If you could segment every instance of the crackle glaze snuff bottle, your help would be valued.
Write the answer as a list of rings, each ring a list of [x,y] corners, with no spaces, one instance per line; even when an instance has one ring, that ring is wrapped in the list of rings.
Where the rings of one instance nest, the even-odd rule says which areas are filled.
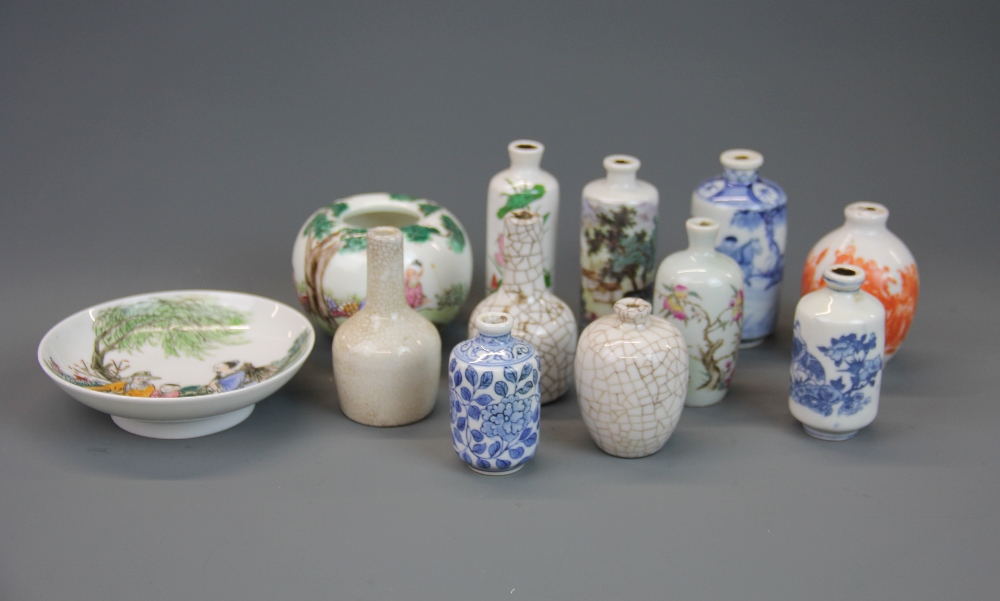
[[[505,215],[505,277],[499,289],[479,303],[472,313],[468,326],[468,339],[478,336],[477,316],[486,312],[505,312],[514,319],[512,334],[527,341],[537,350],[540,359],[541,387],[541,400],[543,404],[557,399],[568,390],[573,376],[572,368],[577,339],[577,327],[576,320],[569,306],[546,288],[543,255],[543,216],[524,210],[518,210]]]
[[[627,296],[652,300],[652,288],[655,272],[657,222],[659,195],[654,186],[635,177],[641,163],[637,158],[627,155],[610,155],[602,162],[608,176],[590,182],[583,188],[582,201],[580,251],[581,273],[581,323],[587,324],[600,317],[613,313],[613,306],[620,299]]]
[[[508,146],[511,167],[494,175],[489,184],[487,201],[486,294],[497,291],[503,281],[505,268],[504,250],[505,246],[504,229],[504,217],[511,212],[522,208],[541,215],[543,231],[542,241],[543,273],[546,287],[551,287],[554,275],[559,207],[559,184],[556,178],[540,167],[544,145],[537,141],[524,139],[511,142]]]
[[[539,356],[527,341],[511,336],[514,318],[503,312],[479,313],[476,319],[477,337],[458,344],[451,353],[448,366],[451,412],[452,445],[459,456],[473,471],[487,475],[506,475],[521,469],[534,455],[538,444],[540,411],[539,374]]]
[[[682,334],[687,342],[689,355],[689,380],[685,404],[690,407],[708,406],[721,401],[727,393],[736,364],[742,330],[744,285],[741,269],[732,259],[715,250],[714,246],[720,225],[711,218],[689,218],[686,223],[689,245],[687,249],[670,255],[660,263],[656,278],[654,312],[672,323]]]
[[[823,237],[810,251],[803,270],[801,291],[803,295],[823,287],[825,269],[833,264],[850,264],[863,269],[866,275],[862,289],[878,299],[886,310],[885,355],[886,362],[895,354],[905,337],[913,321],[919,294],[919,278],[915,260],[906,245],[885,226],[890,212],[884,205],[872,202],[857,202],[848,205],[844,211],[846,219],[845,224]]]
[[[643,299],[627,298],[618,301],[614,307],[615,314],[603,317],[591,323],[581,334],[575,361],[575,376],[577,395],[584,421],[593,440],[604,451],[615,456],[631,458],[647,456],[659,450],[675,429],[683,408],[688,381],[688,357],[687,344],[676,328],[663,318],[651,314],[651,304]]]
[[[352,420],[369,426],[398,426],[418,421],[427,416],[433,408],[438,388],[441,357],[441,339],[436,327],[407,304],[404,275],[403,233],[397,228],[381,226],[367,230],[367,295],[363,308],[337,328],[333,343],[334,373],[341,409]]]
[[[837,441],[849,439],[874,420],[878,408],[885,344],[885,311],[878,299],[861,289],[866,276],[862,268],[846,264],[836,264],[825,269],[823,275],[825,286],[802,297],[797,304],[795,315],[789,405],[792,415],[802,423],[807,433],[819,439]]]
[[[763,163],[763,157],[759,152],[745,149],[732,149],[722,153],[720,157],[724,173],[701,183],[692,194],[691,214],[695,217],[708,217],[720,223],[720,229],[716,242],[716,249],[737,261],[743,273],[745,290],[744,301],[744,318],[741,347],[746,348],[756,346],[774,331],[778,314],[780,286],[782,278],[787,229],[786,194],[776,183],[759,177],[758,171]]]

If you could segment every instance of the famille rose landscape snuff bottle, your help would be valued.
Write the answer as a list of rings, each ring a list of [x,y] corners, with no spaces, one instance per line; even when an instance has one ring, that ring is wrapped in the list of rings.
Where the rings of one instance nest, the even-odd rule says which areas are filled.
[[[636,297],[651,301],[655,266],[658,206],[659,198],[657,189],[652,185],[635,177],[641,163],[636,157],[625,155],[609,155],[603,162],[607,177],[589,182],[583,189],[580,245],[581,279],[581,322],[586,325],[599,317],[612,314],[614,304],[623,297]]]
[[[810,251],[802,275],[802,295],[806,294],[824,286],[824,275],[826,268],[833,264],[851,264],[865,271],[866,276],[862,288],[881,302],[886,312],[885,360],[889,360],[901,345],[913,321],[919,294],[919,278],[915,260],[906,245],[885,226],[890,212],[884,205],[871,202],[857,202],[848,205],[844,211],[846,219],[844,225],[823,237]]]
[[[438,389],[441,359],[441,339],[436,327],[407,303],[404,279],[403,233],[397,228],[381,226],[367,230],[367,297],[364,306],[337,329],[333,342],[334,373],[341,409],[352,420],[369,426],[400,426],[421,420],[432,411]]]
[[[675,429],[683,408],[688,382],[688,357],[687,344],[676,328],[663,318],[651,314],[651,304],[643,299],[627,298],[618,301],[614,307],[615,314],[603,317],[593,322],[581,333],[575,360],[575,376],[577,395],[583,419],[592,438],[603,451],[616,456],[630,458],[647,456],[659,450]]]
[[[685,404],[690,407],[708,406],[718,402],[727,394],[736,363],[742,331],[744,286],[741,268],[730,257],[716,251],[714,246],[720,224],[709,218],[689,218],[686,223],[689,245],[687,249],[670,255],[660,263],[656,278],[654,312],[672,323],[682,334],[687,342],[689,355],[689,380]]]
[[[745,149],[732,149],[722,153],[720,157],[724,173],[701,183],[692,194],[691,214],[695,217],[707,217],[719,222],[720,228],[715,248],[736,261],[742,269],[745,289],[744,300],[744,317],[741,347],[746,348],[758,345],[774,330],[777,321],[780,287],[782,277],[787,230],[786,193],[775,183],[760,177],[757,172],[763,163],[763,157],[759,152]]]
[[[504,217],[511,212],[521,208],[541,215],[543,232],[542,239],[543,274],[546,287],[551,287],[555,265],[558,215],[559,211],[559,185],[556,178],[540,167],[545,145],[533,140],[516,140],[507,145],[511,166],[496,174],[489,183],[487,200],[486,293],[490,294],[498,290],[504,278],[505,258]]]
[[[479,313],[476,319],[477,336],[458,344],[451,353],[448,366],[452,443],[457,454],[474,471],[487,475],[503,475],[515,472],[534,456],[538,442],[541,399],[539,391],[540,377],[539,357],[532,345],[510,334],[515,321],[509,314],[498,312]]]
[[[512,334],[527,341],[537,350],[541,364],[540,368],[541,403],[546,403],[557,399],[569,389],[573,375],[572,367],[577,338],[576,320],[569,306],[547,289],[544,275],[543,244],[543,216],[524,210],[518,210],[505,215],[504,279],[499,289],[479,303],[472,312],[468,326],[468,338],[474,338],[479,334],[477,318],[481,313],[502,312],[509,314],[514,322]]]
[[[878,299],[861,289],[866,276],[860,267],[843,264],[827,267],[822,274],[826,286],[803,296],[799,301],[795,313],[789,406],[793,416],[802,423],[807,433],[819,439],[837,441],[849,439],[874,420],[878,407],[885,346],[885,311]]]

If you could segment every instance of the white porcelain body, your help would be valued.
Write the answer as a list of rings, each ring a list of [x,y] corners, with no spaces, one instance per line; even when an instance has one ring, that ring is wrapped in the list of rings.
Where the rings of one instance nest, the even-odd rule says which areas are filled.
[[[581,333],[575,360],[575,376],[577,396],[584,421],[593,440],[604,451],[612,455],[629,458],[642,457],[656,452],[663,446],[674,430],[682,412],[688,381],[688,359],[687,344],[676,328],[664,319],[651,314],[651,305],[642,299],[621,299],[615,306],[616,314],[603,317],[593,322]]]
[[[689,245],[686,250],[671,254],[661,262],[656,275],[654,312],[672,323],[681,333],[687,342],[689,355],[689,380],[685,404],[691,407],[707,406],[721,401],[728,392],[731,378],[736,366],[741,336],[743,307],[743,277],[739,265],[713,248],[719,227],[717,222],[704,218],[692,218],[687,221]]]
[[[524,340],[510,336],[514,318],[504,313],[481,313],[477,319],[478,337],[458,343],[451,353],[448,366],[452,444],[459,457],[473,470],[484,475],[503,475],[518,471],[534,456],[538,445],[540,409],[540,361],[535,349]]]
[[[368,297],[364,307],[337,329],[333,342],[334,375],[341,409],[352,420],[370,426],[398,426],[420,421],[432,411],[437,394],[441,359],[441,339],[436,327],[407,304],[403,281],[404,249],[403,235],[397,228],[377,227],[367,231],[368,254],[367,275]]]
[[[551,288],[555,270],[557,231],[559,211],[559,184],[556,178],[540,167],[545,145],[533,140],[516,140],[507,145],[511,166],[491,177],[488,189],[486,235],[486,294],[497,291],[503,279],[503,252],[504,216],[512,210],[525,209],[541,215],[543,219],[542,253],[546,285]]]
[[[801,297],[796,308],[795,317],[789,407],[792,414],[812,436],[826,440],[843,440],[851,437],[874,420],[878,409],[885,340],[885,312],[880,302],[863,290],[839,291],[825,287]]]
[[[757,171],[763,159],[758,152],[738,149],[724,152],[722,158],[724,173],[701,183],[692,194],[691,213],[692,217],[707,217],[720,223],[720,229],[715,248],[735,260],[743,271],[745,290],[744,299],[743,348],[755,346],[774,331],[777,318],[787,233],[786,195],[776,183],[759,177]]]
[[[850,264],[864,269],[866,276],[862,289],[879,299],[886,311],[886,360],[892,357],[902,343],[913,321],[919,294],[919,275],[913,256],[903,241],[885,227],[889,214],[885,206],[870,201],[849,204],[845,209],[845,223],[819,240],[810,251],[803,270],[801,291],[803,295],[823,287],[823,272],[833,264]]]
[[[600,317],[612,314],[614,303],[627,296],[651,300],[655,269],[659,194],[654,186],[635,177],[641,163],[637,158],[626,155],[611,155],[603,159],[607,177],[589,182],[583,189],[582,202],[580,246],[581,280],[581,322],[586,324]]]
[[[473,257],[467,234],[455,215],[431,200],[402,195],[371,193],[343,198],[317,210],[304,224],[297,235],[292,254],[293,277],[300,303],[317,325],[332,334],[337,326],[359,310],[366,296],[366,263],[365,235],[368,228],[384,225],[402,228],[405,237],[404,257],[408,304],[434,323],[446,324],[456,316],[469,293],[472,279]]]
[[[183,290],[138,295],[110,301],[79,312],[61,321],[46,334],[38,347],[38,359],[45,372],[62,390],[85,405],[110,415],[120,427],[136,434],[157,438],[175,439],[202,436],[232,427],[248,417],[256,403],[271,395],[293,377],[308,356],[315,341],[315,333],[308,320],[297,311],[277,301],[242,293],[201,290]],[[150,372],[155,396],[128,396],[94,389],[113,385],[113,381],[72,370],[75,364],[88,371],[95,343],[94,323],[103,310],[125,306],[139,306],[160,300],[197,299],[244,314],[247,320],[235,325],[242,333],[232,345],[220,344],[197,355],[168,356],[161,346],[146,344],[130,353],[110,351],[105,360],[123,366],[120,382],[141,371]],[[207,387],[217,379],[216,365],[226,361],[265,368],[276,361],[281,367],[260,382],[244,381],[240,388],[209,393]],[[203,392],[193,391],[190,396],[170,396],[169,388],[177,395],[182,388],[201,388]]]
[[[507,275],[499,290],[487,297],[476,306],[470,317],[468,328],[468,338],[475,338],[478,334],[476,319],[481,313],[500,312],[509,314],[514,320],[512,335],[525,340],[535,348],[539,355],[541,364],[541,402],[545,404],[563,396],[572,382],[572,368],[577,339],[577,323],[570,307],[546,288],[544,279],[543,244],[543,218],[528,211],[514,211],[505,217],[505,236],[507,240],[504,254],[507,267]]]

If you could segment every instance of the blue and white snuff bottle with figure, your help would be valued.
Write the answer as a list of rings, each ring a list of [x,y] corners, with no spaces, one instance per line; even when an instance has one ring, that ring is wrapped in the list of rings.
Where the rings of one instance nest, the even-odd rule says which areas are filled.
[[[519,470],[537,451],[541,399],[539,381],[539,355],[531,344],[510,334],[515,320],[504,312],[486,312],[477,316],[475,325],[479,336],[460,343],[452,350],[449,361],[450,410],[453,447],[461,459],[474,471],[487,475],[505,475]]]
[[[867,276],[862,269],[853,265],[839,264],[827,268],[823,274],[825,286],[802,297],[796,308],[795,315],[789,405],[792,415],[802,423],[807,433],[817,438],[834,441],[847,440],[873,421],[877,413],[885,347],[885,311],[880,301],[860,288]]]
[[[707,217],[719,222],[721,227],[716,242],[716,249],[734,259],[742,269],[745,286],[744,313],[741,348],[755,347],[775,330],[787,232],[786,195],[779,185],[758,176],[758,170],[763,163],[763,156],[758,152],[745,149],[733,149],[722,152],[720,159],[725,173],[702,182],[692,194],[691,213],[693,217]]]

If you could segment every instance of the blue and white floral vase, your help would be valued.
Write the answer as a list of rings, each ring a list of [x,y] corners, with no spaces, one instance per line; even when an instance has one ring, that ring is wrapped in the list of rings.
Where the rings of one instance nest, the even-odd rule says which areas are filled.
[[[877,413],[885,349],[885,310],[879,300],[861,289],[866,276],[862,268],[846,264],[835,264],[823,272],[825,287],[803,296],[797,305],[795,315],[789,406],[793,416],[802,423],[807,433],[819,439],[837,441],[849,439],[874,420]]]
[[[692,197],[691,214],[695,217],[706,217],[718,221],[721,226],[716,242],[716,249],[731,257],[740,265],[745,283],[744,314],[741,348],[755,347],[774,331],[777,320],[780,288],[782,278],[787,229],[786,194],[776,183],[759,177],[758,170],[763,163],[763,156],[755,151],[744,149],[732,149],[722,153],[720,157],[724,173],[701,183],[695,190]]]
[[[477,316],[475,325],[478,335],[457,345],[450,354],[449,371],[452,441],[456,453],[472,470],[485,475],[506,475],[519,470],[535,454],[538,442],[541,401],[539,375],[539,355],[530,343],[510,335],[515,321],[508,313],[486,312]]]

